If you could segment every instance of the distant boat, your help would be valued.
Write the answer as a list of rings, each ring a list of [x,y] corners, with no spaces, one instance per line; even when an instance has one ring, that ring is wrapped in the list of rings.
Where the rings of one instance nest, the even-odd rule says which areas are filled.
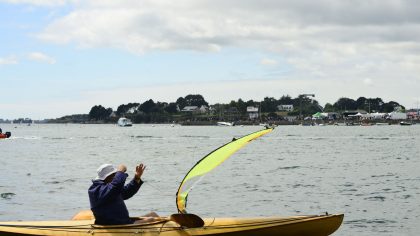
[[[376,125],[390,125],[390,123],[385,123],[381,122],[383,123],[376,123]]]
[[[400,125],[405,126],[410,126],[413,124],[410,122],[402,121],[401,120]]]
[[[234,123],[232,122],[217,122],[217,125],[220,126],[234,126]]]
[[[132,126],[132,124],[131,120],[127,118],[122,117],[118,120],[117,124],[121,127],[128,127]]]
[[[10,138],[11,134],[11,132],[2,133],[1,128],[0,130],[0,139],[3,139]]]

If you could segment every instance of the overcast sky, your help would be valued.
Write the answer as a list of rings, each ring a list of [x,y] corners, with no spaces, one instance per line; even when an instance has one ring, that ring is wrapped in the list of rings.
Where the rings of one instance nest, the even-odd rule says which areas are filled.
[[[209,103],[223,102],[227,103],[238,98],[260,100],[267,96],[279,98],[283,95],[297,96],[303,93],[314,93],[321,105],[335,102],[341,97],[382,97],[385,102],[396,101],[409,108],[416,107],[420,100],[420,4],[415,0],[306,0],[179,0],[175,1],[144,0],[0,0],[0,118],[29,117],[35,119],[60,117],[68,114],[88,113],[91,107],[98,104],[116,109],[120,104],[132,102],[143,102],[147,99],[170,102],[189,94],[202,94]]]

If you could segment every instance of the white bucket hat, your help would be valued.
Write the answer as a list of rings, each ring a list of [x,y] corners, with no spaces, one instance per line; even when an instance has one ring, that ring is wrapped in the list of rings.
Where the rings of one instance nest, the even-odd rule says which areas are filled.
[[[96,176],[95,180],[104,180],[109,176],[112,174],[117,172],[117,169],[111,164],[102,164],[97,170],[97,178]]]

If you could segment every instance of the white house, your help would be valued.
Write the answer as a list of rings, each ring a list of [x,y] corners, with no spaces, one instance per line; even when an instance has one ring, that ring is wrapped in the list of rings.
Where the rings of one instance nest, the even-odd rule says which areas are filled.
[[[191,112],[200,113],[204,113],[208,112],[209,108],[207,106],[203,105],[199,107],[197,106],[186,106],[180,111],[185,112]]]
[[[287,111],[289,112],[294,110],[294,109],[293,105],[278,105],[277,108],[279,111]]]
[[[207,106],[203,105],[199,108],[197,109],[201,112],[199,113],[204,113],[208,112],[209,108]]]
[[[180,111],[185,112],[193,112],[199,109],[198,106],[186,106]]]
[[[258,107],[250,106],[247,107],[247,112],[249,116],[249,119],[258,119],[259,115],[258,113],[259,111]]]

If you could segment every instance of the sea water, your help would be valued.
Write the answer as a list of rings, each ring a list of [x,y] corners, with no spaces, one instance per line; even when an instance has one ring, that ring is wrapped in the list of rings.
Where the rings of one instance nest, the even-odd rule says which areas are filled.
[[[291,126],[280,126],[270,133],[250,143],[203,179],[191,192],[188,199],[188,211],[204,217],[284,216],[345,213],[344,223],[334,235],[420,235],[420,125],[408,126],[393,125],[364,127],[320,126],[313,127]],[[154,211],[161,215],[167,215],[176,212],[175,194],[183,177],[197,161],[216,148],[237,137],[259,130],[259,126],[212,127],[207,126],[139,125],[131,127],[119,127],[115,125],[61,124],[8,125],[0,124],[3,131],[12,131],[11,139],[0,140],[0,221],[59,220],[68,220],[80,210],[89,209],[87,190],[96,174],[97,167],[104,163],[126,164],[131,178],[136,164],[143,163],[147,166],[143,178],[145,182],[138,194],[126,202],[132,217]]]

